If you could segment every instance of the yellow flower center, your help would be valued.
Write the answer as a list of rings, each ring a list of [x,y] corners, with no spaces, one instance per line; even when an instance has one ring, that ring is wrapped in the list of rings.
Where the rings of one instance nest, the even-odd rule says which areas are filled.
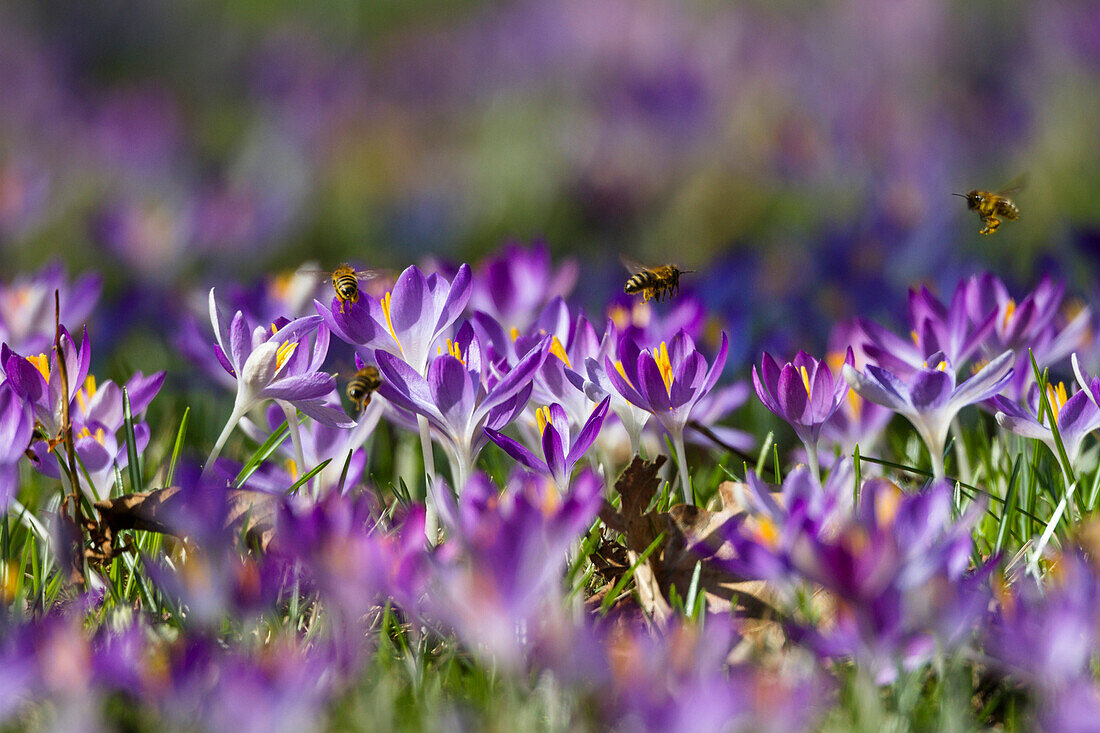
[[[914,344],[919,346],[919,333],[915,330],[910,330],[910,337]]]
[[[49,382],[50,369],[49,360],[46,354],[43,353],[38,355],[34,355],[26,357],[31,364],[36,367],[46,381]]]
[[[97,428],[94,434],[86,427],[75,436],[78,438],[84,438],[93,437],[95,441],[102,445],[104,444],[105,436],[104,428]]]
[[[87,375],[83,388],[76,393],[76,398],[82,410],[86,412],[88,401],[96,394],[97,388],[95,377],[92,375]]]
[[[946,361],[942,360],[936,364],[934,368],[939,371],[945,371],[947,367]],[[924,368],[929,368],[929,365],[927,361],[922,362]]]
[[[552,420],[550,410],[547,405],[536,410],[536,420],[540,436],[544,434],[547,426],[552,424]]]
[[[1056,421],[1058,418],[1061,410],[1068,398],[1066,389],[1063,382],[1059,382],[1057,386],[1048,383],[1047,388],[1047,397]]]
[[[799,371],[808,397],[812,398],[812,394],[811,385],[808,372],[805,366],[800,366]]]
[[[1010,321],[1016,309],[1016,304],[1014,300],[1010,298],[1005,305],[1005,311],[1002,325],[1003,329],[1007,329]]]
[[[297,481],[299,474],[297,464],[294,459],[287,459],[285,465],[287,471],[291,477],[292,480]]]
[[[517,340],[520,334],[519,329],[513,326],[510,330],[510,337],[513,342]]]
[[[773,549],[777,547],[779,543],[779,533],[776,524],[768,517],[761,516],[756,518],[754,535],[757,541],[765,546]]]
[[[276,371],[281,369],[295,351],[299,345],[297,341],[287,341],[280,345],[276,353]]]
[[[559,358],[567,367],[571,368],[571,364],[567,354],[559,339],[558,339],[556,335],[552,337],[550,353]]]
[[[291,291],[291,285],[295,273],[291,272],[285,272],[275,276],[270,280],[269,287],[271,293],[276,299],[285,300],[289,295]]]
[[[631,318],[630,311],[626,308],[620,305],[615,305],[609,309],[608,315],[618,330],[622,330],[628,327],[631,322]]]
[[[863,401],[857,392],[853,389],[849,389],[847,395],[850,411],[854,418],[857,419],[861,416]]]
[[[466,362],[463,356],[459,345],[448,338],[447,342],[449,353],[460,362],[466,366]]]
[[[667,392],[670,393],[673,380],[673,375],[666,342],[662,342],[654,354],[654,360],[659,370]]]
[[[391,335],[398,347],[402,355],[404,354],[403,348],[396,334],[392,324],[391,315],[391,292],[386,292],[381,300],[381,305],[385,318],[387,327]]]
[[[561,506],[562,500],[561,494],[555,482],[548,477],[543,484],[543,491],[540,509],[546,517],[556,513]]]
[[[879,527],[887,527],[892,526],[898,512],[900,506],[902,495],[901,489],[895,485],[891,484],[887,490],[879,492],[875,506],[876,519]]]

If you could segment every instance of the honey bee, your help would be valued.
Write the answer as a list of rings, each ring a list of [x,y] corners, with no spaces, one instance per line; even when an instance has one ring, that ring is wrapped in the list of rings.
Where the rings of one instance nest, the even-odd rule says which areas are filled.
[[[361,368],[347,384],[346,393],[348,397],[357,408],[359,414],[370,404],[371,396],[382,384],[379,370],[374,365],[368,365]]]
[[[977,211],[983,226],[978,232],[987,236],[997,230],[1001,224],[1001,220],[1016,221],[1019,217],[1019,211],[1017,205],[1007,196],[1020,190],[1024,184],[1022,178],[995,192],[974,189],[965,194],[957,193],[952,194],[966,199],[969,210]]]
[[[623,291],[628,294],[641,293],[644,302],[653,299],[659,302],[663,300],[670,300],[678,290],[680,276],[685,273],[694,272],[693,270],[681,270],[674,265],[670,264],[649,268],[628,261],[624,261],[630,271],[635,273],[627,281]]]
[[[347,263],[343,263],[330,273],[325,270],[318,270],[302,271],[317,275],[330,276],[332,285],[340,305],[340,312],[343,313],[346,303],[357,303],[360,295],[359,286],[359,281],[372,279],[379,274],[373,270],[356,270]]]

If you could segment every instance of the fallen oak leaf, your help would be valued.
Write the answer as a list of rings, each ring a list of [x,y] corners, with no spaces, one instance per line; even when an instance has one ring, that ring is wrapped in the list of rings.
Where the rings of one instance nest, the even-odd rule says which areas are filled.
[[[129,529],[148,531],[184,538],[188,533],[178,526],[173,518],[178,515],[180,503],[184,497],[180,497],[180,487],[173,486],[146,492],[140,492],[98,502],[94,505],[101,518],[101,522],[116,538],[120,530]],[[281,497],[269,493],[245,489],[231,489],[226,493],[227,509],[224,527],[244,534],[248,543],[265,551],[274,534]]]

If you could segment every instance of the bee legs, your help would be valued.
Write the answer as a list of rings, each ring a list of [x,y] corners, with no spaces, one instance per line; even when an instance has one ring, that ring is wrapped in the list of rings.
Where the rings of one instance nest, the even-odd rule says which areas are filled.
[[[979,234],[987,235],[991,234],[997,230],[1001,224],[1001,220],[995,216],[990,216],[982,218],[984,225]]]

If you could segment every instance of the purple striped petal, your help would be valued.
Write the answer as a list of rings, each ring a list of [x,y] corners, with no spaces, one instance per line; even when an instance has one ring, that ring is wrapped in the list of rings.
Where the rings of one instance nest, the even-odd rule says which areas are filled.
[[[937,408],[945,405],[950,398],[954,387],[954,381],[950,373],[933,369],[922,369],[915,374],[910,384],[910,399],[914,409],[918,411],[923,411]]]
[[[546,463],[536,457],[533,453],[520,443],[498,431],[492,428],[487,427],[483,430],[488,437],[514,459],[531,470],[545,475],[549,475],[549,469]]]
[[[276,380],[261,391],[260,398],[279,399],[290,401],[315,399],[326,396],[335,389],[335,381],[331,374],[315,372],[313,373],[296,375]]]
[[[476,394],[474,385],[469,373],[460,360],[449,354],[444,354],[432,360],[428,368],[427,381],[436,406],[450,425],[459,430],[463,430],[468,424],[474,410]]]
[[[671,408],[668,392],[659,369],[649,351],[642,353],[639,360],[638,388],[648,404],[648,409],[655,413],[661,413],[668,412]]]
[[[595,441],[606,418],[610,402],[610,397],[606,397],[594,410],[579,432],[571,445],[566,460],[567,465],[572,466],[579,461]]]

